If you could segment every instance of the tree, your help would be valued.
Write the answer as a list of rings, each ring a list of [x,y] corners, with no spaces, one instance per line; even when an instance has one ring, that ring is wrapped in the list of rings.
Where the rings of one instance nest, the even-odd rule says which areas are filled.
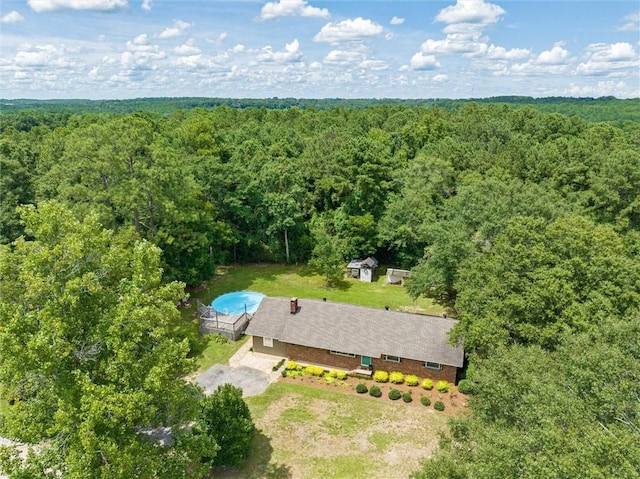
[[[325,286],[330,287],[334,286],[342,280],[344,276],[345,261],[344,254],[345,247],[344,241],[335,234],[332,222],[328,215],[314,217],[311,228],[311,234],[315,244],[309,264],[318,269],[323,275],[325,279]]]
[[[185,294],[181,283],[161,284],[160,250],[127,229],[118,234],[101,228],[95,214],[78,221],[67,208],[56,202],[46,202],[36,207],[22,207],[22,216],[26,232],[33,240],[20,238],[0,251],[0,276],[2,280],[0,303],[0,396],[11,403],[2,419],[2,435],[37,446],[34,453],[22,460],[18,450],[4,450],[0,470],[18,477],[113,478],[202,477],[207,469],[198,462],[201,449],[207,445],[206,438],[189,438],[182,430],[195,416],[200,395],[198,388],[182,379],[194,369],[187,341],[173,339],[169,331],[180,316],[174,304]],[[160,447],[151,433],[159,428],[171,428],[174,439],[173,446]]]
[[[640,470],[640,355],[635,339],[640,335],[640,317],[637,310],[628,317],[605,320],[597,329],[575,335],[562,335],[560,347],[552,353],[537,346],[515,346],[498,351],[495,355],[479,364],[470,416],[452,421],[450,430],[441,441],[441,448],[413,477],[417,479],[492,478],[497,477],[594,478],[636,478]]]
[[[563,332],[576,332],[591,329],[610,316],[625,316],[640,305],[640,263],[636,255],[631,254],[622,237],[609,225],[597,225],[583,216],[566,216],[548,223],[542,218],[522,217],[512,219],[504,231],[485,252],[473,256],[463,263],[456,287],[458,294],[456,305],[460,320],[453,331],[454,338],[463,339],[467,350],[486,358],[495,350],[511,344],[538,344],[548,349],[555,348]]]
[[[242,389],[229,384],[220,385],[210,396],[203,399],[199,418],[194,426],[193,431],[195,436],[205,436],[215,441],[220,449],[214,457],[206,456],[202,459],[215,465],[228,466],[237,466],[248,457],[251,450],[251,443],[256,432],[249,409],[242,397]]]

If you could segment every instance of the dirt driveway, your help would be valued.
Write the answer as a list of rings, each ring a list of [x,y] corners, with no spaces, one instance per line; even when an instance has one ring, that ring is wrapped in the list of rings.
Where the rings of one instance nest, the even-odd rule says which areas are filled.
[[[196,377],[195,381],[205,390],[206,394],[210,394],[216,390],[218,386],[228,383],[243,389],[243,397],[261,394],[271,382],[275,381],[280,375],[280,371],[271,370],[282,358],[250,351],[252,341],[247,341],[229,361],[229,365],[215,365]]]

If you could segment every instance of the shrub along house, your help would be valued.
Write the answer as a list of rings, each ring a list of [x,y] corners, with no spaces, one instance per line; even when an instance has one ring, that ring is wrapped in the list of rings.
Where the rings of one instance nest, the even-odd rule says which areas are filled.
[[[300,300],[296,299],[264,297],[245,333],[253,335],[253,351],[287,357],[292,360],[348,370],[358,369],[396,371],[434,379],[443,379],[455,384],[457,369],[463,366],[463,346],[453,346],[448,343],[449,331],[457,321],[450,319],[309,299]]]

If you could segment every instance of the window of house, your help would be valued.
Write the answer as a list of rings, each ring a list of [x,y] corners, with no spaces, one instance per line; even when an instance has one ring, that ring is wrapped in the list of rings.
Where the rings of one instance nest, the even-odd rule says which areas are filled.
[[[387,361],[390,362],[399,363],[401,362],[401,358],[397,356],[389,355],[385,355],[384,357],[386,362]]]
[[[443,368],[442,367],[440,363],[430,362],[425,362],[424,366],[426,367],[426,368],[439,370]]]
[[[353,358],[356,356],[355,354],[351,353],[342,352],[338,351],[330,350],[330,354],[348,357]]]
[[[271,348],[273,347],[273,338],[265,337],[263,337],[263,346]]]

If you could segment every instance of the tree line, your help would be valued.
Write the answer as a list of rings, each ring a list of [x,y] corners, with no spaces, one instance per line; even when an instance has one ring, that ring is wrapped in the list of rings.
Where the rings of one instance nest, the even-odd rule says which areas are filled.
[[[406,287],[413,296],[425,295],[445,305],[459,321],[451,340],[463,340],[469,361],[465,376],[474,384],[470,415],[454,422],[438,453],[415,477],[498,477],[503,470],[511,477],[635,477],[640,471],[639,425],[640,359],[637,341],[640,318],[640,122],[625,116],[638,102],[602,98],[601,105],[623,104],[620,116],[605,122],[588,119],[594,102],[571,101],[572,115],[512,102],[465,102],[453,108],[431,105],[378,104],[359,108],[232,108],[226,105],[168,112],[100,113],[33,112],[2,115],[0,145],[3,200],[0,240],[5,243],[32,236],[15,207],[56,201],[77,218],[91,218],[103,228],[156,247],[166,283],[176,280],[195,285],[210,277],[219,262],[294,262],[341,267],[347,259],[375,254],[383,263],[414,270]]]

